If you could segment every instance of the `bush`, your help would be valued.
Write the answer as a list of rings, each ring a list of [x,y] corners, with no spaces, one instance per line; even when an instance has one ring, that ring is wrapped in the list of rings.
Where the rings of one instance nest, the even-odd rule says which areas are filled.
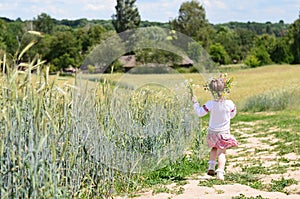
[[[195,73],[199,72],[196,67],[193,66],[189,68],[189,72],[191,73]]]
[[[245,64],[245,65],[249,66],[253,68],[260,66],[261,64],[257,57],[253,55],[248,55],[244,62]]]
[[[273,63],[272,62],[272,61],[270,57],[270,55],[265,47],[259,47],[254,50],[254,54],[260,62],[261,65],[265,65]]]
[[[189,69],[184,67],[180,67],[176,69],[178,71],[176,72],[183,73],[189,73]]]

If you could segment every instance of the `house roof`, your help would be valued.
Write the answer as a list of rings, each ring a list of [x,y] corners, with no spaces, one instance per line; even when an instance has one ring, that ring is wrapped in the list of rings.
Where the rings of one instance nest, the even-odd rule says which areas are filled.
[[[122,65],[123,63],[123,67],[129,67],[131,68],[137,66],[136,61],[136,59],[134,55],[128,55],[124,56],[121,56],[119,59],[119,60],[121,63]]]
[[[119,60],[123,66],[123,67],[128,68],[130,68],[135,67],[139,65],[140,64],[136,62],[136,58],[135,55],[124,55],[126,56],[121,56],[119,59]],[[192,61],[189,57],[185,56],[182,61],[181,65],[192,65],[194,64],[193,59]]]

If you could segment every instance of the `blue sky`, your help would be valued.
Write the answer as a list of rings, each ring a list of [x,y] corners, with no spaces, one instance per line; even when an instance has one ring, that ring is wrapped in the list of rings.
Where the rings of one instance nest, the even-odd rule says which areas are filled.
[[[282,19],[286,23],[293,23],[299,16],[300,4],[300,0],[198,0],[204,7],[206,11],[206,15],[209,22],[214,24],[232,21],[246,22],[250,21],[261,22],[277,22]],[[77,19],[81,18],[96,19],[111,19],[111,15],[115,13],[116,0],[31,0],[1,0],[0,5],[0,16],[15,19],[19,17],[23,20],[29,20],[35,18],[43,12],[48,13],[52,18],[59,19]],[[180,5],[188,0],[137,0],[136,4],[139,10],[142,20],[166,22],[177,17]]]

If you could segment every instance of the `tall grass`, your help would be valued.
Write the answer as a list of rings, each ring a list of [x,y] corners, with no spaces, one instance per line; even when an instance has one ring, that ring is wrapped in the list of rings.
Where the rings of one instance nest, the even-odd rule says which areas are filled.
[[[247,98],[244,105],[242,109],[244,111],[252,111],[256,112],[265,111],[273,111],[284,110],[288,108],[296,108],[296,106],[299,106],[300,88],[296,88],[292,89],[279,89],[273,90],[253,96]]]
[[[23,50],[20,55],[8,62],[4,56],[1,62],[2,73],[0,79],[1,83],[0,104],[0,198],[109,198],[117,191],[127,192],[134,187],[136,176],[141,172],[147,172],[169,164],[180,157],[191,143],[191,139],[200,127],[199,120],[191,116],[190,101],[182,94],[183,99],[179,100],[177,95],[170,93],[164,96],[165,90],[150,87],[134,90],[127,88],[120,88],[118,93],[114,93],[116,86],[105,82],[92,82],[76,78],[76,85],[64,84],[59,85],[54,81],[50,81],[48,73],[49,69],[37,56],[30,64],[22,62],[22,55],[27,52]],[[16,70],[21,64],[27,70],[23,71]]]

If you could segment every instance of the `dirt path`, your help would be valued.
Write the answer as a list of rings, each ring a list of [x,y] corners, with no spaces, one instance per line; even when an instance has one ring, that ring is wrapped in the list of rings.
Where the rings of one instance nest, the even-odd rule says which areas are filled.
[[[273,143],[281,141],[272,136],[270,133],[266,136],[266,132],[262,132],[258,129],[264,124],[255,123],[239,122],[233,126],[234,132],[237,136],[240,143],[239,148],[229,149],[227,152],[227,157],[228,161],[226,166],[227,176],[225,176],[225,183],[213,183],[209,184],[209,182],[216,182],[213,177],[208,176],[204,173],[197,176],[190,177],[187,181],[185,185],[180,185],[172,184],[166,186],[167,190],[170,190],[169,193],[158,193],[156,194],[151,190],[141,193],[134,199],[219,199],[230,199],[234,197],[246,199],[252,197],[252,198],[289,199],[300,199],[300,171],[299,167],[300,163],[300,156],[292,153],[281,156],[278,155]],[[254,189],[245,183],[239,184],[231,181],[227,183],[227,179],[237,174],[238,175],[242,173],[244,174],[251,173],[257,177],[257,187]],[[297,182],[289,186],[287,186],[282,190],[280,192],[264,188],[269,186],[276,181],[279,182],[278,186],[281,186],[280,182],[285,183],[289,178]],[[276,129],[269,129],[269,132],[276,131]]]

